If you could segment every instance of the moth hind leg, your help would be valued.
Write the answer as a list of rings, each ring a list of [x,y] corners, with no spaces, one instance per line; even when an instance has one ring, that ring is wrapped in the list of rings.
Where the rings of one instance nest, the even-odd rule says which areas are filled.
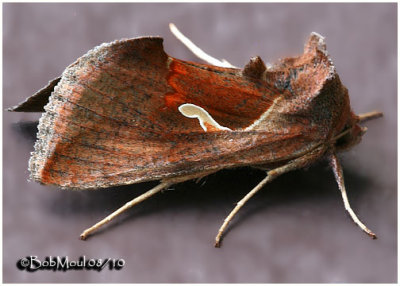
[[[162,182],[153,188],[139,196],[130,201],[126,203],[121,207],[94,225],[87,229],[82,232],[80,236],[80,239],[85,240],[90,235],[104,225],[108,223],[121,214],[130,208],[136,205],[157,193],[167,188],[173,184],[173,183],[169,181],[164,181],[166,182]]]
[[[161,183],[139,196],[126,203],[121,207],[109,215],[92,226],[83,231],[80,236],[81,239],[84,240],[90,235],[104,225],[110,222],[115,218],[132,207],[144,201],[152,196],[173,185],[179,183],[187,181],[193,179],[200,179],[219,170],[212,170],[210,171],[206,171],[204,172],[191,174],[183,176],[173,177],[166,179],[162,180]]]

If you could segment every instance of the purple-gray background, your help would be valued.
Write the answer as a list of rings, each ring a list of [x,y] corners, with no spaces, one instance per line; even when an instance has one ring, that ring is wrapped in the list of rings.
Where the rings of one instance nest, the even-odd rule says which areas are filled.
[[[168,23],[173,22],[198,45],[213,56],[226,59],[236,66],[244,66],[251,56],[259,55],[269,63],[280,57],[299,54],[310,32],[315,31],[326,36],[328,48],[342,81],[349,89],[353,109],[358,113],[376,109],[384,112],[386,117],[367,124],[369,129],[361,144],[341,156],[350,203],[363,222],[378,234],[379,240],[372,240],[355,226],[345,211],[333,176],[325,161],[311,168],[286,174],[267,186],[244,207],[231,225],[221,249],[213,249],[214,237],[220,225],[235,203],[264,176],[262,172],[246,169],[224,171],[208,177],[202,183],[186,182],[157,196],[130,211],[104,231],[84,242],[77,239],[81,231],[138,194],[151,187],[152,183],[94,191],[65,191],[28,181],[27,163],[35,140],[35,123],[41,114],[3,113],[3,282],[395,282],[397,265],[397,165],[397,4],[179,4],[18,4],[3,4],[3,106],[8,107],[16,104],[32,94],[62,72],[65,67],[94,46],[119,38],[152,35],[163,36],[166,53],[179,59],[198,60],[169,33]],[[17,260],[28,255],[47,256],[68,256],[71,260],[85,254],[87,258],[124,258],[127,264],[121,271],[71,271],[63,272],[41,271],[30,273],[16,269]]]

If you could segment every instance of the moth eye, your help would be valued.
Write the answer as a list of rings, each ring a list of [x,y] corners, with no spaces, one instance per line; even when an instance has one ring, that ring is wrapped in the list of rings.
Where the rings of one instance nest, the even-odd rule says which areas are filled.
[[[353,142],[354,142],[355,139],[352,133],[350,132],[341,137],[336,140],[335,145],[338,148],[344,148]],[[343,128],[338,134],[340,134],[351,128],[353,128],[348,124],[346,124]]]
[[[183,116],[190,118],[197,118],[199,121],[201,127],[202,127],[204,131],[214,131],[223,130],[232,131],[229,128],[222,126],[216,122],[206,110],[196,105],[186,103],[188,104],[183,104],[178,107],[178,109]]]

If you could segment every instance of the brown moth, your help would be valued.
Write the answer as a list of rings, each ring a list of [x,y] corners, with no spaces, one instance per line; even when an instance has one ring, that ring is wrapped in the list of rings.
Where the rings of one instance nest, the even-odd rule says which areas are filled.
[[[358,144],[367,129],[358,123],[383,115],[375,111],[359,115],[352,113],[347,89],[343,85],[327,52],[324,38],[313,32],[307,41],[302,55],[281,60],[267,67],[260,57],[255,57],[241,70],[224,61],[220,61],[204,53],[171,24],[171,30],[193,53],[210,64],[202,64],[180,60],[167,55],[163,49],[161,37],[145,37],[116,41],[95,47],[68,67],[60,76],[11,111],[44,112],[39,123],[38,137],[29,164],[32,179],[43,184],[49,184],[71,189],[93,189],[156,180],[160,180],[160,184],[129,202],[81,234],[82,240],[121,213],[173,184],[206,176],[225,168],[249,166],[265,170],[268,175],[240,201],[227,217],[218,232],[215,242],[217,248],[228,224],[243,205],[266,184],[284,173],[307,166],[321,159],[328,159],[336,178],[346,209],[356,224],[371,237],[377,238],[357,217],[351,208],[346,195],[342,169],[336,154]]]

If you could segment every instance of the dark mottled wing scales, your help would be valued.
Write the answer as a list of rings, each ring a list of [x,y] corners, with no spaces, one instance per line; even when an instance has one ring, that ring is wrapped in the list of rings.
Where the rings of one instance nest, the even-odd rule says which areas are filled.
[[[307,147],[313,141],[297,129],[269,132],[239,130],[253,123],[272,103],[275,91],[243,78],[238,70],[226,69],[184,62],[168,57],[163,50],[161,38],[147,37],[113,42],[96,47],[67,68],[53,91],[39,124],[38,140],[30,162],[31,178],[45,184],[53,184],[68,188],[94,188],[125,184],[216,170],[227,167],[260,164],[276,160],[285,160],[296,154],[300,146]],[[183,116],[177,109],[181,103],[192,103],[204,107],[219,122],[238,130],[205,133],[197,120]],[[275,158],[278,147],[281,151],[280,158]]]
[[[23,102],[13,107],[8,109],[9,111],[20,112],[44,112],[44,106],[48,103],[49,99],[49,98],[55,87],[61,79],[61,76],[50,81],[47,86],[46,86],[27,99]]]

